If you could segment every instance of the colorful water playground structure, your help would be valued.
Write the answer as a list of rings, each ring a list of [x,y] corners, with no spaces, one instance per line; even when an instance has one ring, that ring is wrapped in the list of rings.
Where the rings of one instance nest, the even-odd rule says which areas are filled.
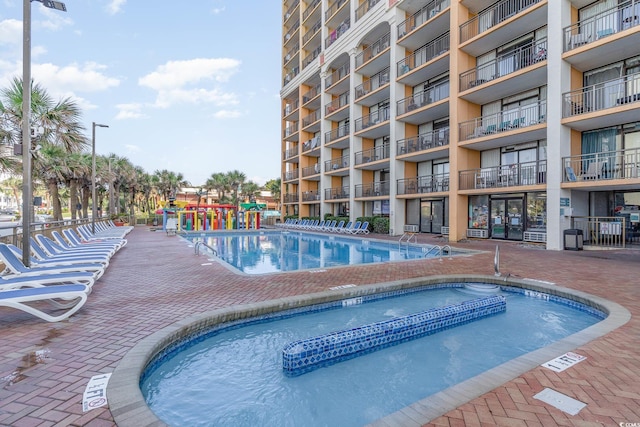
[[[155,213],[162,214],[162,221],[163,231],[167,231],[167,220],[171,218],[177,218],[177,231],[229,230],[236,229],[260,229],[261,209],[264,205],[253,203],[241,203],[239,207],[243,210],[237,211],[235,205],[227,204],[201,204],[197,205],[189,202],[173,201],[173,206],[169,206],[169,202],[165,202]]]

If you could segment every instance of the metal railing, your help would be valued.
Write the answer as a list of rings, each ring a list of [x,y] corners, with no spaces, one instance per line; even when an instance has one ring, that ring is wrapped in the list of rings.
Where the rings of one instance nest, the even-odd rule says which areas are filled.
[[[345,125],[335,128],[325,133],[325,144],[329,144],[334,141],[349,136],[349,125],[345,123]]]
[[[283,133],[285,138],[290,136],[297,132],[298,132],[298,124],[297,122],[295,123],[290,125],[286,127]]]
[[[547,56],[547,39],[543,38],[521,47],[507,54],[500,56],[493,60],[461,73],[459,78],[460,90],[463,91],[483,84],[503,76],[511,74],[522,69],[546,60]]]
[[[464,141],[485,136],[496,134],[535,125],[546,122],[546,101],[542,100],[537,103],[523,106],[513,109],[503,111],[459,123],[459,140]]]
[[[387,196],[390,194],[390,181],[380,181],[371,183],[355,185],[354,189],[356,198],[362,197],[366,197]]]
[[[305,202],[320,201],[321,197],[320,192],[317,190],[307,190],[309,191],[304,191],[302,194],[302,201]]]
[[[355,61],[355,67],[358,68],[371,59],[375,57],[390,46],[390,33],[387,33],[371,45],[364,49],[356,56]]]
[[[400,39],[435,16],[450,5],[450,0],[434,0],[423,7],[418,11],[397,26],[397,33],[398,39]]]
[[[321,85],[319,82],[316,86],[312,87],[306,92],[302,95],[303,105],[307,103],[319,95],[320,95],[321,89]]]
[[[569,26],[564,28],[564,50],[565,52],[601,39],[627,29],[640,25],[640,1],[634,0],[622,3],[612,8],[599,13],[586,19],[577,22]]]
[[[319,174],[321,170],[320,169],[320,164],[318,163],[313,164],[313,165],[302,168],[302,177],[306,177]]]
[[[383,70],[372,76],[361,84],[355,87],[355,98],[358,99],[365,96],[374,91],[385,85],[389,84],[390,78],[390,68],[388,67]]]
[[[367,0],[362,3],[356,10],[356,14],[355,19],[356,22],[360,19],[380,1],[381,0]]]
[[[397,62],[397,75],[399,77],[428,62],[434,58],[443,54],[450,50],[450,33],[448,32],[433,40],[427,44],[417,49],[415,52],[408,56]]]
[[[299,50],[300,48],[300,44],[298,43],[288,50],[283,59],[283,65],[286,65],[295,55]]]
[[[397,155],[408,154],[437,147],[449,145],[449,127],[438,129],[415,136],[399,140],[396,142],[397,146]]]
[[[285,171],[284,174],[284,181],[287,181],[300,178],[299,177],[299,169],[293,169],[295,170]]]
[[[326,115],[332,114],[332,113],[349,104],[349,91],[346,91],[335,99],[326,105],[325,108]]]
[[[308,55],[303,59],[302,68],[303,69],[304,69],[309,65],[317,58],[320,56],[321,50],[321,46],[319,46],[315,49]]]
[[[305,128],[316,122],[320,120],[321,116],[321,112],[320,109],[319,109],[312,112],[306,116],[302,118],[302,127]]]
[[[355,132],[363,130],[371,126],[373,126],[389,120],[390,116],[390,111],[389,107],[385,107],[377,110],[367,115],[360,118],[356,119],[355,124]]]
[[[325,89],[329,88],[342,79],[349,75],[350,71],[350,65],[349,61],[347,61],[332,72],[329,76],[325,78]]]
[[[543,0],[505,0],[495,4],[490,8],[483,11],[468,21],[460,25],[460,43],[463,43],[480,34],[526,9],[538,3]]]
[[[600,180],[623,179],[637,179],[640,175],[640,148],[627,149],[614,151],[584,154],[562,158],[564,170],[563,182],[589,181]]]
[[[321,3],[321,0],[313,0],[310,4],[309,3],[303,13],[303,21],[307,19],[311,13],[315,10],[316,6]]]
[[[298,154],[298,148],[296,147],[292,148],[290,148],[284,151],[283,155],[283,159],[286,160],[297,156]]]
[[[466,170],[459,171],[459,190],[513,187],[529,185],[546,184],[547,163],[545,159],[539,161],[527,162]]]
[[[598,111],[610,108],[640,101],[640,72],[588,86],[569,92],[563,94],[563,118],[571,117],[577,115],[589,112]]]
[[[350,195],[349,194],[349,187],[347,186],[343,186],[341,187],[329,188],[325,190],[325,200],[340,199],[349,199]]]
[[[329,47],[341,37],[350,27],[350,19],[348,18],[336,27],[337,28],[329,32],[329,36],[325,40],[325,48]]]
[[[293,100],[287,100],[287,103],[283,111],[284,115],[286,116],[290,114],[299,108],[299,101],[300,100],[297,99]]]
[[[299,200],[299,198],[298,194],[294,193],[287,193],[283,195],[283,202],[286,203],[297,203]]]
[[[304,35],[302,39],[302,44],[304,45],[317,34],[320,30],[322,26],[321,21],[321,19],[318,19],[314,24]]]
[[[318,135],[304,142],[302,146],[302,152],[305,153],[305,152],[319,148],[320,144],[320,136]]]
[[[401,179],[397,180],[396,186],[397,194],[400,195],[405,195],[429,193],[448,191],[449,189],[449,173],[443,173],[441,174],[437,174],[425,175],[417,177]]]
[[[325,21],[329,21],[331,17],[342,5],[346,3],[347,0],[336,0],[328,6],[326,11],[325,14]]]
[[[329,172],[335,170],[337,170],[349,167],[349,155],[345,155],[340,157],[334,158],[330,160],[325,161],[325,172]]]
[[[375,161],[386,159],[390,158],[390,144],[383,144],[383,145],[361,151],[355,153],[355,165],[359,165]]]
[[[412,111],[447,98],[449,97],[450,89],[449,80],[429,87],[424,90],[424,91],[416,93],[404,99],[397,101],[397,114],[398,116]]]

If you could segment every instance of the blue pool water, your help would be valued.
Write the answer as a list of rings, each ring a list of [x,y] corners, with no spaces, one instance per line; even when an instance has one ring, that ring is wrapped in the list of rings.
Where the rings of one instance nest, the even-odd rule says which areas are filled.
[[[439,256],[439,251],[434,246],[424,245],[400,245],[396,242],[377,241],[369,239],[341,237],[333,235],[322,235],[300,232],[277,232],[219,233],[203,233],[186,237],[194,242],[202,241],[216,250],[218,257],[237,269],[248,274],[263,274],[373,263],[421,259]]]
[[[321,368],[295,377],[284,375],[282,364],[283,347],[294,341],[478,298],[478,293],[458,287],[421,291],[404,291],[402,296],[389,296],[360,304],[342,304],[338,307],[312,310],[301,314],[279,314],[216,331],[191,343],[184,343],[150,366],[140,385],[148,405],[168,425],[299,426],[361,426],[394,412],[417,401],[523,354],[528,353],[597,323],[603,316],[595,311],[537,293],[529,295],[514,288],[497,292],[507,298],[506,312]]]

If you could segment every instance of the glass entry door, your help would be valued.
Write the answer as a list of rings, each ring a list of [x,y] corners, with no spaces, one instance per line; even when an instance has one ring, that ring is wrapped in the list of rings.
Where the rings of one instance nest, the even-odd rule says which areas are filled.
[[[438,234],[442,232],[444,213],[444,200],[436,200],[432,201],[421,201],[421,212],[420,231],[426,233],[434,233]]]
[[[491,200],[491,238],[514,240],[522,240],[524,225],[523,199],[519,197],[520,198],[494,199]]]

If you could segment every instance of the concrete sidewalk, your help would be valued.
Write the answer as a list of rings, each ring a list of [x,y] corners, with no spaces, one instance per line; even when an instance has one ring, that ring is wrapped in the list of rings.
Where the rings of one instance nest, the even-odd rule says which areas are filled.
[[[0,307],[0,339],[2,343],[0,358],[0,426],[112,426],[114,422],[108,407],[82,412],[82,395],[88,381],[93,375],[112,372],[124,354],[144,337],[191,314],[223,307],[327,290],[338,285],[376,283],[431,275],[466,274],[494,275],[494,249],[500,245],[500,265],[502,274],[547,281],[609,299],[626,307],[632,314],[632,320],[623,327],[574,350],[588,359],[559,374],[540,366],[432,421],[431,425],[503,425],[507,426],[616,425],[623,422],[640,423],[640,338],[639,303],[640,251],[576,251],[552,252],[513,242],[474,240],[451,245],[484,252],[468,257],[329,269],[321,273],[298,272],[255,277],[236,274],[216,262],[208,262],[206,256],[197,256],[184,240],[137,226],[128,236],[129,243],[112,260],[108,271],[95,285],[86,305],[66,322],[48,323],[20,311]],[[570,416],[532,397],[547,386],[588,404],[577,416]],[[434,237],[419,235],[420,243],[445,244]]]

